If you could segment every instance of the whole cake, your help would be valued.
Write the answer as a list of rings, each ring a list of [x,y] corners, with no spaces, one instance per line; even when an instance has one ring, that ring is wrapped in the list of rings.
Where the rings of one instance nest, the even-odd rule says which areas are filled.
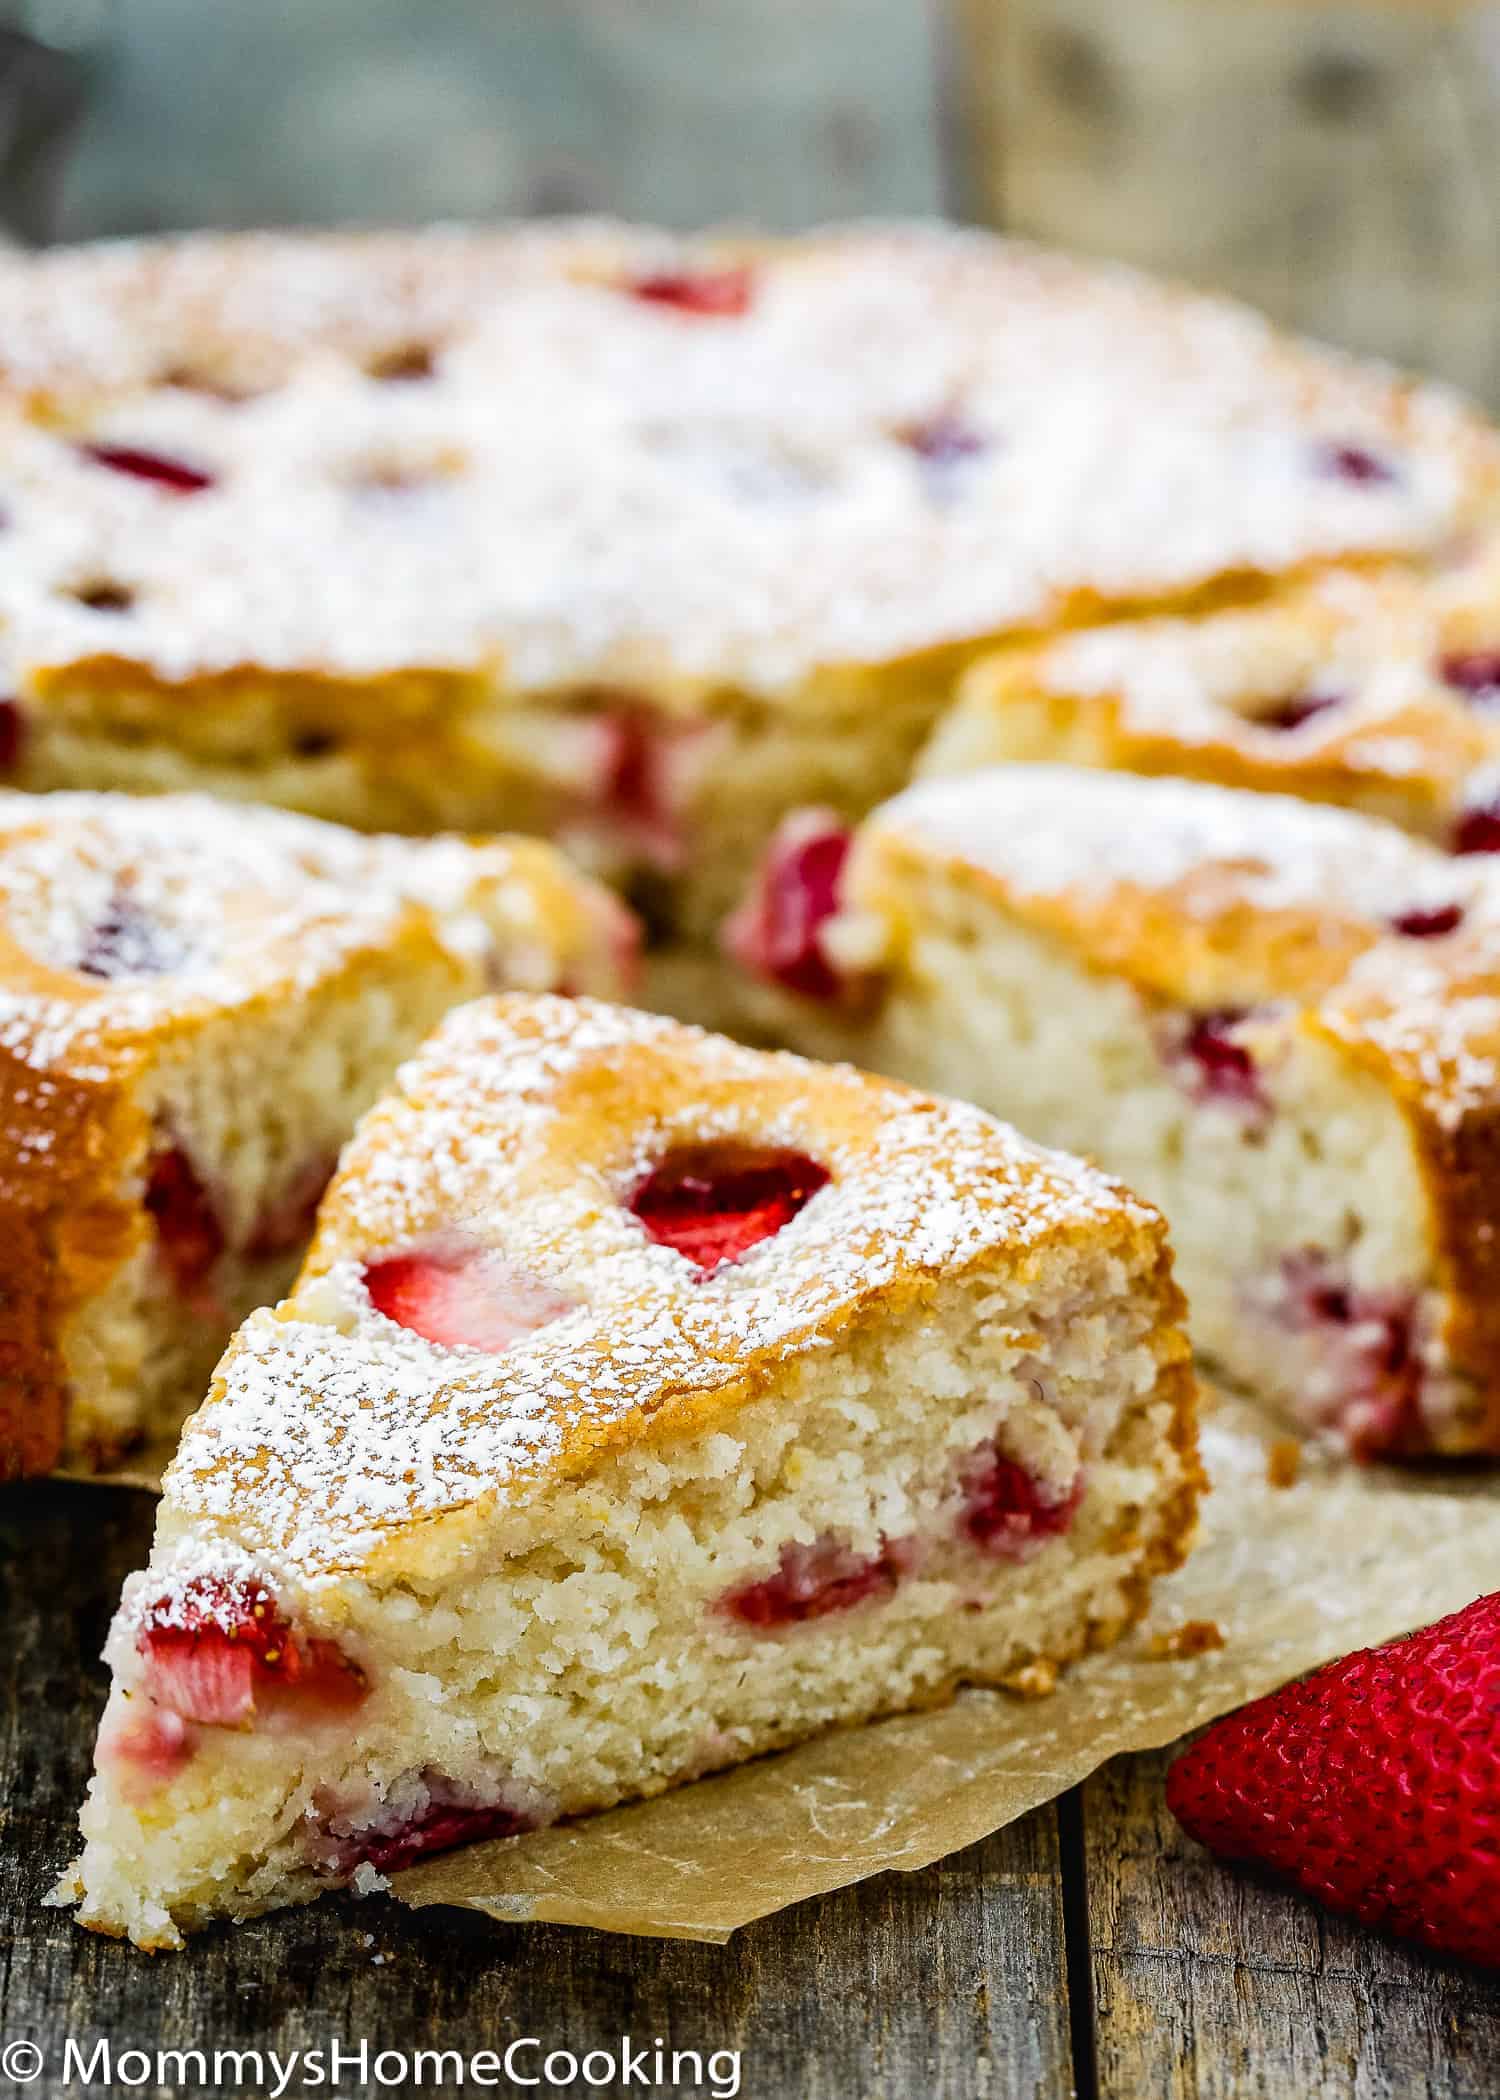
[[[842,1724],[936,1699],[965,1679],[1045,1688],[1059,1664],[1127,1627],[1188,1542],[1197,1485],[1190,1378],[1161,1218],[1089,1168],[1034,1147],[981,1113],[853,1072],[762,1053],[590,1000],[509,998],[453,1014],[361,1127],[324,1202],[312,1251],[289,1300],[250,1319],[230,1348],[168,1474],[151,1566],[130,1580],[108,1647],[114,1674],[71,1894],[85,1924],[160,1948],[216,1915],[249,1915],[347,1881],[362,1889],[427,1852],[635,1797]]]
[[[812,802],[855,817],[901,785],[961,666],[995,640],[1128,610],[1204,608],[1336,564],[1431,563],[1496,517],[1495,434],[1443,393],[1284,339],[1249,311],[975,233],[929,227],[836,229],[790,240],[699,239],[587,223],[416,235],[203,237],[0,260],[0,757],[19,786],[213,790],[382,829],[515,828],[560,838],[636,891],[658,935],[705,940],[784,814]]]
[[[628,980],[632,929],[624,909],[539,842],[377,839],[278,811],[234,810],[197,797],[0,794],[0,1236],[7,1280],[0,1294],[0,1477],[108,1460],[138,1440],[169,1435],[198,1400],[225,1341],[250,1307],[276,1299],[292,1279],[341,1145],[397,1065],[451,1006],[497,986],[621,991]]]
[[[975,1101],[1038,1137],[1093,1157],[1162,1206],[1171,1223],[1196,1343],[1213,1363],[1286,1410],[1299,1427],[1364,1456],[1500,1452],[1500,883],[1487,860],[1456,858],[1374,819],[1293,799],[1098,771],[1019,765],[917,785],[874,814],[850,842],[824,813],[793,821],[730,932],[744,978],[769,990],[750,1010],[782,1036]]]

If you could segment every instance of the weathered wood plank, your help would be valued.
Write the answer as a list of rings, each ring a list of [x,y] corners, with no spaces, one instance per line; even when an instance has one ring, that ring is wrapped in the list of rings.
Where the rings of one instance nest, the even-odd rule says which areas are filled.
[[[966,200],[978,214],[1036,237],[1128,259],[1243,294],[1293,326],[1444,375],[1500,402],[1500,334],[1493,325],[1493,290],[1500,257],[1500,8],[1491,0],[1415,5],[1378,0],[1112,0],[958,0],[966,56],[957,68],[970,161]]]
[[[1099,2089],[1106,2100],[1348,2100],[1413,2100],[1493,2100],[1500,2054],[1500,1980],[1438,1962],[1360,1931],[1248,1873],[1222,1868],[1183,1836],[1164,1807],[1162,1784],[1167,1755],[1117,1760],[1084,1788],[1083,1849],[1087,1868]]]
[[[71,168],[58,230],[70,237],[164,226],[340,219],[399,222],[571,209],[601,210],[681,224],[746,217],[788,226],[837,215],[937,209],[941,202],[933,0],[823,0],[813,9],[792,0],[492,0],[318,0],[117,0],[107,67]]]
[[[495,2049],[528,2034],[578,2054],[630,2037],[698,2051],[741,2050],[745,2091],[760,2100],[932,2096],[934,2100],[1034,2100],[1070,2092],[1068,1997],[1056,1820],[1047,1810],[923,1874],[887,1876],[765,1921],[717,1948],[536,1927],[504,1929],[461,1913],[339,1901],[203,1937],[185,1957],[154,1957],[82,1933],[39,1899],[68,1854],[104,1677],[95,1660],[122,1576],[145,1555],[153,1511],[144,1495],[26,1486],[0,1496],[0,1842],[0,2038],[34,2036],[53,2056],[47,2080],[27,2089],[53,2092],[63,2036],[135,2047],[310,2048],[337,2038],[349,2047]]]

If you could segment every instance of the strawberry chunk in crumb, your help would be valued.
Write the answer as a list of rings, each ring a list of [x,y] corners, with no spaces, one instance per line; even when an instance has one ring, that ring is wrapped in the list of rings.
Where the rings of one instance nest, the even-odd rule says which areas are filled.
[[[363,1279],[374,1309],[398,1325],[440,1346],[464,1346],[497,1353],[573,1309],[574,1301],[536,1279],[523,1274],[498,1253],[478,1245],[454,1244],[376,1260],[366,1266]]]
[[[802,1153],[727,1146],[688,1147],[665,1160],[644,1179],[631,1197],[629,1208],[655,1242],[672,1247],[705,1272],[739,1260],[756,1245],[780,1232],[831,1178],[827,1169]]]

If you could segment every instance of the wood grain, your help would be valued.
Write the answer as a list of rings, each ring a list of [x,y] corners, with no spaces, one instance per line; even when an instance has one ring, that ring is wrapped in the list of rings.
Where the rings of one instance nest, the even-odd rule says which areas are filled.
[[[1360,1930],[1251,1875],[1220,1867],[1182,1835],[1163,1805],[1162,1781],[1168,1754],[1116,1760],[1083,1789],[1082,1839],[1095,1995],[1099,2092],[1174,2100],[1358,2100],[1493,2100],[1500,2054],[1500,1980],[1436,1961]]]
[[[1039,238],[1137,262],[1243,295],[1294,327],[1440,374],[1500,402],[1500,341],[1491,318],[1500,244],[1500,7],[1489,0],[1440,7],[1369,0],[1111,0],[958,0],[964,200],[977,215]]]
[[[187,1955],[154,1957],[83,1933],[40,1900],[69,1853],[104,1679],[96,1658],[122,1577],[149,1549],[151,1500],[128,1492],[28,1486],[0,1494],[0,1619],[10,1632],[0,1660],[0,1913],[8,1924],[0,1954],[0,2037],[31,2036],[55,2054],[68,2033],[87,2046],[107,2035],[115,2047],[305,2048],[338,2036],[353,2048],[502,2048],[519,2034],[579,2053],[629,2035],[697,2051],[742,2050],[746,2094],[776,2096],[1027,2100],[1070,2092],[1068,1991],[1056,1820],[1050,1808],[922,1874],[884,1876],[762,1922],[723,1947],[620,1938],[551,1927],[504,1928],[449,1910],[410,1912],[391,1902],[339,1900],[200,1938]]]

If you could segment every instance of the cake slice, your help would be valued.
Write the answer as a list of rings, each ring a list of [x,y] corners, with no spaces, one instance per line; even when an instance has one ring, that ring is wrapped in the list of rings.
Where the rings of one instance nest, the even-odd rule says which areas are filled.
[[[963,775],[1002,762],[1060,762],[1149,774],[1171,774],[1356,807],[1462,853],[1500,851],[1500,549],[1490,540],[1434,574],[1338,570],[1260,603],[1185,617],[1110,624],[999,653],[972,668],[921,757],[919,775]]]
[[[1280,797],[1063,767],[1016,766],[918,785],[876,813],[853,840],[815,812],[787,833],[731,931],[746,983],[760,980],[759,1020],[793,1039],[974,1100],[1036,1137],[1090,1155],[1161,1206],[1171,1222],[1196,1345],[1215,1367],[1277,1403],[1299,1427],[1363,1456],[1500,1452],[1500,892],[1486,860],[1454,858],[1373,818]]]
[[[1142,1611],[1152,1577],[1185,1551],[1196,1491],[1191,1388],[1164,1230],[1157,1215],[1086,1166],[1036,1149],[976,1110],[589,1001],[506,998],[453,1014],[360,1128],[327,1197],[305,1269],[286,1303],[253,1316],[231,1346],[168,1474],[151,1566],[130,1580],[107,1650],[113,1674],[72,1889],[84,1924],[163,1948],[214,1916],[247,1916],[345,1882],[363,1890],[427,1852],[637,1797],[840,1725],[937,1699],[965,1679],[1043,1690],[1070,1656],[1114,1638]]]
[[[0,1477],[105,1463],[134,1443],[170,1435],[193,1404],[240,1317],[281,1294],[294,1275],[341,1144],[398,1064],[451,1006],[495,986],[612,990],[625,982],[631,931],[623,909],[537,842],[370,840],[306,818],[220,807],[203,799],[0,793],[0,1234],[7,1278],[0,1296]]]

